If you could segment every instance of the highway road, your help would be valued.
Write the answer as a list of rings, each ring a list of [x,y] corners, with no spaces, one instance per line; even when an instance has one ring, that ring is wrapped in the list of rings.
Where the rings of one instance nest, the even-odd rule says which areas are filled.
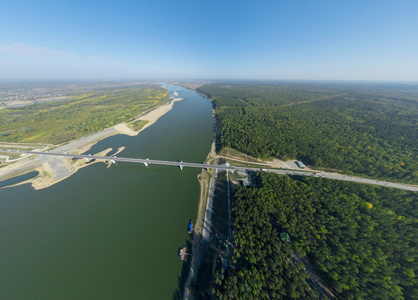
[[[127,158],[112,156],[95,156],[80,154],[54,153],[48,152],[28,151],[6,150],[0,149],[0,152],[4,152],[26,154],[66,157],[82,159],[92,159],[116,162],[141,163],[148,166],[152,164],[157,165],[175,166],[180,168],[187,167],[210,169],[210,168],[219,170],[240,171],[260,171],[286,175],[292,175],[309,176],[326,178],[330,179],[348,181],[369,184],[395,188],[408,190],[418,192],[418,187],[410,185],[362,178],[360,177],[350,176],[336,173],[322,172],[317,172],[297,171],[281,169],[265,169],[250,167],[242,167],[223,165],[214,165],[208,164],[173,161],[156,160],[136,158]]]

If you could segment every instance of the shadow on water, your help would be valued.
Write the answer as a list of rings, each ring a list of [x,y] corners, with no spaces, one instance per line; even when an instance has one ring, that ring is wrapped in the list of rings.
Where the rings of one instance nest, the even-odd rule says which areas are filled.
[[[182,267],[181,273],[177,280],[177,287],[173,295],[172,299],[175,300],[179,300],[183,299],[184,293],[184,286],[187,279],[190,268],[191,262],[191,256],[187,255]],[[190,239],[186,243],[187,250],[186,251],[190,252],[192,248],[192,243]]]

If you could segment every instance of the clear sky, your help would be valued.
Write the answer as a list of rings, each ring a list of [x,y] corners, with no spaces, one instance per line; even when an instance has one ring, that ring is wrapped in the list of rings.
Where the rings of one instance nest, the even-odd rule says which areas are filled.
[[[352,0],[347,1],[329,0],[267,0],[251,1],[219,0],[105,1],[75,0],[37,1],[3,0],[0,6],[0,79],[214,79],[265,79],[418,81],[418,1]]]

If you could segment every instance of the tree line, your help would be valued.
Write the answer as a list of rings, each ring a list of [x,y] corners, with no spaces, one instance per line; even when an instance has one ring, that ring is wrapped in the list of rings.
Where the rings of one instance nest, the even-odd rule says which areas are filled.
[[[418,197],[416,193],[382,187],[376,187],[354,183],[317,178],[297,177],[292,178],[269,173],[258,173],[255,177],[255,188],[239,187],[234,194],[232,205],[234,234],[234,268],[230,268],[223,274],[218,272],[216,293],[219,298],[224,299],[233,296],[240,299],[280,299],[285,298],[316,299],[321,297],[315,289],[295,254],[301,257],[306,257],[328,287],[341,299],[416,299],[418,292],[417,268],[418,248],[417,224],[418,220]],[[291,245],[280,239],[280,233],[286,233],[290,236]]]
[[[281,159],[301,159],[306,165],[329,170],[335,170],[350,174],[361,174],[369,177],[418,184],[418,127],[416,121],[418,117],[418,91],[414,89],[395,90],[392,86],[375,87],[359,86],[322,85],[234,84],[228,85],[212,84],[200,87],[198,91],[211,98],[214,103],[216,117],[221,127],[221,133],[219,139],[221,146],[231,147],[251,155],[262,158],[275,157]]]

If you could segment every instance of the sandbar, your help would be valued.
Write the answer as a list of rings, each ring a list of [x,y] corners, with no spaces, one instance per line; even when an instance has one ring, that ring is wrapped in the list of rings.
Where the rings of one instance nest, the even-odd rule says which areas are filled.
[[[34,189],[40,189],[48,187],[67,178],[73,174],[79,169],[92,163],[84,163],[82,159],[73,161],[71,158],[64,158],[48,156],[41,156],[29,155],[28,157],[19,161],[12,163],[0,168],[0,181],[23,174],[30,171],[35,170],[39,172],[39,175],[19,184],[27,183],[31,183]],[[87,151],[98,142],[113,135],[122,134],[133,136],[144,130],[156,122],[162,116],[173,108],[174,103],[184,98],[174,98],[167,104],[156,108],[137,117],[134,121],[149,121],[140,130],[135,131],[126,123],[121,123],[101,131],[57,147],[49,152],[62,153],[68,153],[81,154]],[[114,149],[110,148],[96,154],[101,155],[107,154]],[[122,151],[124,147],[121,147],[113,156]]]

